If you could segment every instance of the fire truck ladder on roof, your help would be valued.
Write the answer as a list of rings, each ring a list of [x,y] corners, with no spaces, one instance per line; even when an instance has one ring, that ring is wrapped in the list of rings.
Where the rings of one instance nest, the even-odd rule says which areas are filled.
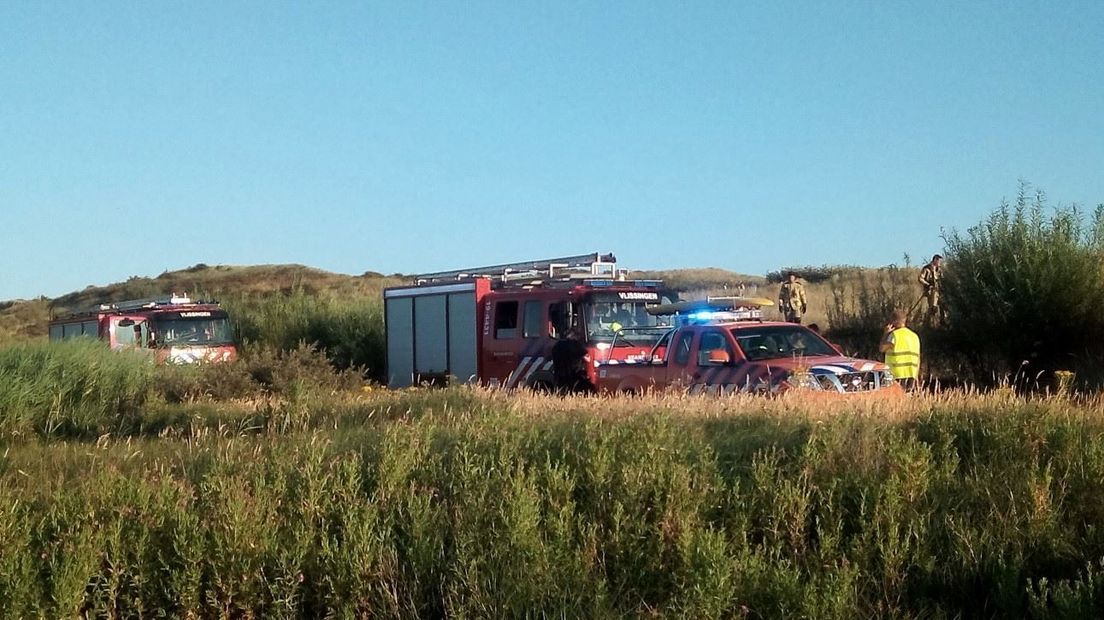
[[[154,297],[101,304],[98,309],[105,310],[131,310],[145,308],[151,308],[162,305],[185,304],[191,303],[191,298],[184,296],[173,295],[166,297]]]
[[[188,296],[179,296],[174,293],[170,296],[163,296],[104,303],[99,304],[72,312],[72,316],[80,316],[112,311],[128,311],[153,308],[160,306],[193,303]]]
[[[604,276],[615,280],[620,275],[616,267],[616,257],[612,254],[591,253],[590,254],[480,267],[415,275],[415,279],[419,284],[484,276],[500,278],[503,282],[520,279],[571,277],[595,277]]]

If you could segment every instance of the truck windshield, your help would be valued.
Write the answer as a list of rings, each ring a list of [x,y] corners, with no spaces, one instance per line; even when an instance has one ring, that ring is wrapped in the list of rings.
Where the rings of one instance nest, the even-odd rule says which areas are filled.
[[[649,347],[656,343],[670,327],[669,317],[650,315],[646,309],[649,304],[657,304],[661,302],[655,292],[631,293],[612,293],[595,295],[584,307],[588,341],[612,343],[617,332],[616,345]],[[634,298],[639,296],[647,299]]]
[[[209,317],[205,318],[189,318],[153,319],[153,331],[157,344],[166,346],[177,345],[195,345],[208,346],[233,344],[233,333],[228,317]]]
[[[732,329],[732,333],[746,358],[752,361],[798,357],[821,356],[833,356],[840,355],[828,343],[809,329],[796,325],[782,326],[742,327]]]

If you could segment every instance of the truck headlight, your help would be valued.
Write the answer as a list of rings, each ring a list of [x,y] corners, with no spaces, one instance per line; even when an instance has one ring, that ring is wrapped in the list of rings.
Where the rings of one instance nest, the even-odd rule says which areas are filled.
[[[811,373],[807,372],[798,372],[790,375],[786,380],[789,385],[794,388],[808,389],[813,390],[818,390],[822,389],[820,384],[816,377]]]

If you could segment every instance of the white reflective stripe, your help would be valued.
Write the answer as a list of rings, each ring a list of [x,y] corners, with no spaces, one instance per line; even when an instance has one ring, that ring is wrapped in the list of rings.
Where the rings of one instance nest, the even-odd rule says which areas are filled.
[[[544,360],[543,356],[536,359],[530,367],[528,371],[525,375],[525,380],[528,380],[531,375],[540,367]]]
[[[860,369],[862,371],[869,371],[873,369],[874,368],[874,364],[870,362],[867,362],[862,365]]]
[[[509,388],[514,386],[515,382],[519,379],[525,368],[529,364],[532,359],[531,357],[525,357],[519,365],[509,374],[505,387]]]
[[[439,294],[471,291],[475,291],[475,285],[472,281],[468,283],[463,283],[431,286],[413,287],[404,287],[388,289],[384,290],[384,299],[390,299],[404,297],[410,297]]]
[[[549,370],[553,367],[553,363],[552,361],[549,361],[543,365],[543,370]]]
[[[843,367],[831,365],[820,365],[813,367],[815,369],[826,370],[835,374],[842,374],[851,372],[851,371]]]

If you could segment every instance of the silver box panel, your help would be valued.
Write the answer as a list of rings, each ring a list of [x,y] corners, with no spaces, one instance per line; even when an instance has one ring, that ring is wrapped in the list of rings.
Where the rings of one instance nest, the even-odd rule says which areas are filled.
[[[448,373],[446,303],[445,294],[414,297],[414,338],[415,370],[416,374],[438,374],[443,375]]]
[[[474,291],[470,293],[456,293],[448,295],[448,331],[449,353],[449,372],[460,382],[477,382],[477,358],[478,354],[476,338],[478,327],[476,317],[476,304]]]
[[[387,364],[388,386],[395,388],[413,385],[414,363],[413,297],[385,299],[387,346]]]

